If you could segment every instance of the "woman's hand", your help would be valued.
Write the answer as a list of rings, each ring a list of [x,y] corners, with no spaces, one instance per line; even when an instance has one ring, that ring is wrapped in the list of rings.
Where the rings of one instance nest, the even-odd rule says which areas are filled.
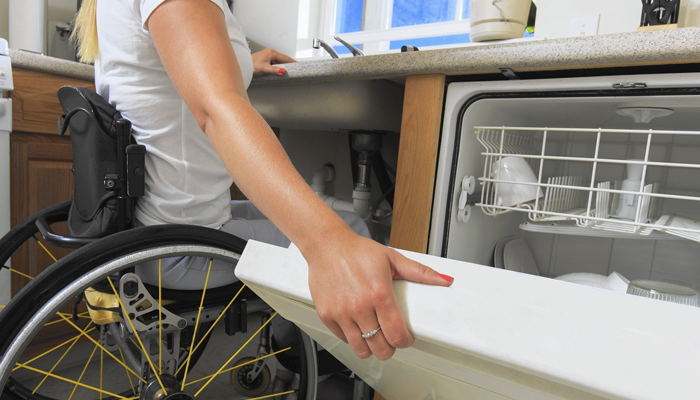
[[[368,358],[373,354],[382,361],[392,357],[396,349],[412,346],[414,338],[408,330],[394,293],[392,283],[392,279],[401,279],[443,286],[451,286],[453,278],[440,274],[426,266],[408,259],[397,252],[369,239],[364,238],[352,232],[342,234],[308,256],[310,290],[320,318],[329,329],[342,340],[350,345],[360,358]],[[361,334],[373,331],[378,327],[382,327],[372,338],[364,339]]]
[[[258,76],[267,74],[278,75],[283,75],[286,71],[278,65],[272,65],[275,64],[280,64],[297,62],[293,58],[268,48],[252,54],[254,72],[254,76]]]

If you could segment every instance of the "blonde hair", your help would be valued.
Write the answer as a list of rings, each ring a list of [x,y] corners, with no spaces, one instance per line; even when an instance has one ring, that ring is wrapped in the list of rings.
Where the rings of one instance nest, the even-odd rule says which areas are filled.
[[[98,55],[98,41],[96,21],[96,8],[97,0],[83,0],[81,7],[75,18],[75,24],[73,32],[71,36],[71,40],[76,46],[78,50],[78,55],[81,62],[86,63],[93,63],[96,59]]]

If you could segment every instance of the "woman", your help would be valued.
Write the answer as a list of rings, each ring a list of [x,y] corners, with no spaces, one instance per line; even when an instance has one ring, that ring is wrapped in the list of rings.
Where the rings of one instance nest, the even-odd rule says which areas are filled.
[[[265,50],[251,56],[242,33],[224,0],[84,0],[75,28],[82,62],[95,61],[97,91],[132,121],[136,139],[147,147],[147,193],[137,206],[136,217],[141,224],[184,223],[220,228],[231,219],[229,189],[232,178],[249,199],[299,248],[309,265],[309,285],[318,314],[326,326],[362,358],[373,355],[382,360],[390,358],[396,349],[410,346],[413,341],[393,294],[392,279],[404,279],[449,287],[453,279],[405,258],[395,251],[357,234],[311,190],[294,168],[273,132],[248,101],[246,89],[254,74],[284,74],[285,70],[273,63],[294,61],[272,50]],[[364,340],[362,335],[380,328],[374,336]],[[289,207],[284,199],[295,199],[295,207]]]

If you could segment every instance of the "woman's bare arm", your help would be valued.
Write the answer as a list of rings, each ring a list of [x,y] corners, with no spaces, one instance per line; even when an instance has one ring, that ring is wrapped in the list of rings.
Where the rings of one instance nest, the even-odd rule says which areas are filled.
[[[413,341],[397,304],[391,283],[392,279],[405,279],[446,286],[452,284],[431,269],[407,259],[394,251],[358,235],[312,191],[293,166],[279,142],[265,121],[250,105],[236,57],[229,40],[222,10],[211,2],[203,0],[167,0],[153,12],[147,23],[163,64],[181,96],[210,140],[237,185],[246,195],[284,234],[297,245],[309,264],[311,292],[321,319],[338,337],[347,342],[361,358],[374,354],[381,359],[391,358],[396,348],[410,346]],[[370,331],[381,325],[382,331],[369,340],[361,339],[361,333]]]

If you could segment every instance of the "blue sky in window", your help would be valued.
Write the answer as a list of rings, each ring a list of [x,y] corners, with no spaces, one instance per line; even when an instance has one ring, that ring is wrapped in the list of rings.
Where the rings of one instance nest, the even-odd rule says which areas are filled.
[[[350,32],[357,32],[362,30],[363,10],[363,0],[337,0],[336,19],[336,26],[335,33],[340,34]]]
[[[456,0],[394,0],[393,4],[392,21],[392,27],[398,27],[439,22],[451,21],[455,19],[456,5]]]
[[[409,45],[419,47],[419,48],[424,47],[442,45],[470,43],[470,34],[459,34],[457,35],[453,35],[434,37],[391,41],[390,45],[390,49],[400,49],[404,45]]]

